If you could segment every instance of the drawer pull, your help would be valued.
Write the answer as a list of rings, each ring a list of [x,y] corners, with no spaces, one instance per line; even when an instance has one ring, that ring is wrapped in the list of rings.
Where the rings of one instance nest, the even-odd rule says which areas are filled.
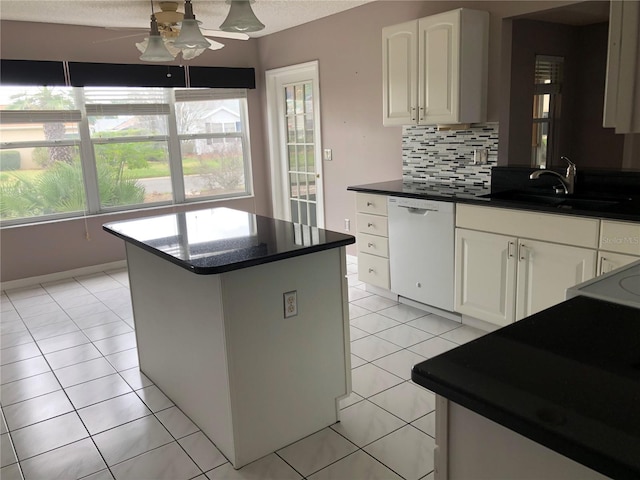
[[[370,207],[373,206],[373,203],[368,201],[366,205],[368,206],[366,207]]]
[[[375,270],[373,268],[369,268],[368,271],[368,273],[375,273]]]
[[[368,248],[370,248],[374,247],[374,244],[370,242],[368,244]]]
[[[370,228],[374,226],[374,224],[372,223],[368,223],[368,227]]]

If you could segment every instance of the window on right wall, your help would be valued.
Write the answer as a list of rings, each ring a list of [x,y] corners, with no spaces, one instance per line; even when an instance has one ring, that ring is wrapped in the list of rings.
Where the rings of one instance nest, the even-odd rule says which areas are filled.
[[[532,167],[544,168],[553,163],[553,159],[558,156],[558,136],[561,113],[561,105],[564,70],[564,57],[543,55],[536,55],[534,83],[533,114],[532,141]]]

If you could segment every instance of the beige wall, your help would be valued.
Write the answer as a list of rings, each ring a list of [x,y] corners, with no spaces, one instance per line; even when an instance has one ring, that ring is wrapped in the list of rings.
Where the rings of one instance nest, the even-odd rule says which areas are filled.
[[[339,14],[261,38],[259,44],[260,68],[267,70],[318,59],[320,74],[322,146],[333,150],[333,161],[324,163],[325,213],[327,229],[344,231],[344,219],[351,219],[352,233],[355,226],[354,193],[346,190],[347,186],[401,178],[402,172],[401,149],[401,127],[382,127],[382,27],[461,7],[480,9],[490,11],[488,121],[498,121],[501,95],[500,78],[501,21],[503,17],[526,13],[575,2],[509,1],[486,2],[478,1],[463,2],[453,1],[377,1]],[[348,251],[355,254],[355,246]]]
[[[252,162],[255,199],[232,203],[235,207],[270,215],[269,163],[266,155],[264,70],[315,60],[319,61],[321,98],[323,147],[333,149],[333,162],[324,162],[325,213],[327,229],[342,231],[346,217],[355,229],[354,195],[346,190],[346,186],[401,178],[401,127],[382,127],[381,27],[460,7],[483,9],[491,12],[488,109],[489,121],[497,121],[500,101],[499,68],[501,18],[573,2],[515,1],[480,2],[432,1],[378,1],[272,35],[244,42],[228,40],[224,49],[206,53],[188,63],[201,66],[256,67],[257,90],[251,90],[248,99],[252,148]],[[0,279],[7,281],[115,261],[124,258],[122,243],[101,231],[101,223],[132,216],[124,214],[88,218],[90,241],[85,238],[84,219],[2,229],[0,233]],[[0,52],[3,59],[59,60],[115,63],[141,63],[132,38],[104,42],[118,36],[121,32],[99,28],[2,21],[0,25]]]
[[[124,247],[122,241],[104,232],[100,226],[104,223],[144,215],[155,214],[197,208],[192,204],[178,207],[168,207],[142,212],[130,212],[89,217],[85,220],[79,219],[3,228],[0,232],[0,279],[4,282],[106,263],[124,259]],[[134,44],[135,38],[124,38],[119,40],[103,42],[114,37],[129,35],[128,31],[116,31],[97,28],[2,21],[0,25],[0,50],[2,59],[17,59],[117,63],[141,63],[138,58],[140,54]],[[197,209],[223,205],[269,216],[271,212],[270,201],[269,177],[264,156],[261,96],[258,92],[262,85],[262,79],[257,77],[257,90],[249,90],[248,102],[254,193],[254,198],[215,202],[199,203]],[[206,53],[191,61],[189,65],[208,66],[257,67],[257,40],[241,41],[228,40],[224,49]]]

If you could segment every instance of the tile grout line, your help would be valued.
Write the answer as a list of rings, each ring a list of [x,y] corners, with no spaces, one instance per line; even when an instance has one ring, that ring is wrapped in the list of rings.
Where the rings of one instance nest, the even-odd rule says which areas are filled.
[[[396,416],[396,415],[371,401],[370,398],[385,391],[395,387],[404,383],[413,383],[409,378],[409,380],[399,377],[398,378],[402,380],[399,384],[393,386],[376,393],[367,397],[362,397],[362,400],[358,400],[358,401],[354,403],[358,403],[363,400],[369,401],[372,404],[386,412],[401,420],[403,424],[402,426],[397,429],[395,429],[388,433],[364,446],[365,447],[370,444],[383,438],[400,429],[400,428],[404,428],[405,426],[410,425],[415,429],[426,435],[430,437],[430,436],[413,425],[412,426],[411,422],[407,422],[404,420]],[[374,333],[370,333],[365,331],[367,334],[364,338],[366,337],[373,336],[381,340],[388,341],[390,341],[383,338],[377,336],[376,334],[395,327],[406,324],[410,321],[415,320],[413,319],[412,319],[404,321],[399,321],[394,318],[390,317],[388,317],[380,312],[381,310],[371,311],[370,309],[369,312],[372,313],[379,313],[379,314],[391,319],[392,320],[398,322],[398,325],[395,325],[379,331]],[[376,367],[395,376],[398,376],[393,373],[388,371],[381,367],[379,367],[372,362],[374,362],[390,355],[406,350],[412,353],[416,353],[409,350],[408,349],[408,347],[404,347],[400,345],[398,345],[392,342],[389,342],[398,347],[401,349],[399,350],[375,359],[371,361],[366,361],[365,359],[361,359],[365,362],[362,366],[366,365],[367,364],[371,364]],[[127,380],[122,376],[121,371],[114,367],[116,366],[110,362],[106,357],[100,349],[98,349],[99,354],[100,352],[100,357],[96,357],[99,358],[105,358],[114,369],[115,371],[124,382],[131,388],[132,392],[135,392],[136,394],[143,402],[149,409],[149,407],[140,396],[137,391],[147,387],[141,387],[143,388],[137,390],[131,386]],[[167,427],[163,424],[157,416],[156,414],[162,411],[164,411],[170,408],[173,408],[174,406],[184,414],[177,406],[173,405],[156,412],[150,409],[151,413],[151,415],[154,415],[157,420],[162,424],[164,428],[168,431]],[[53,373],[57,380],[57,376],[55,373],[48,360],[44,355],[45,355],[42,351],[39,345],[35,340],[34,338],[34,342],[38,348],[38,349],[41,353],[50,369],[51,373]],[[363,447],[358,447],[357,445],[355,446],[359,449],[357,450],[362,450],[369,456],[375,460],[396,473],[394,470],[372,455],[364,451]],[[300,475],[304,478],[307,478],[299,472],[283,458],[276,452],[274,452],[277,456],[296,472],[296,473]],[[70,388],[71,386],[67,387],[62,387],[62,389],[70,402],[76,413],[77,413],[78,409],[74,407],[76,406],[70,400],[67,393],[66,392],[66,388]],[[311,474],[312,475],[325,468],[326,468],[331,465],[350,455],[350,454],[331,463]],[[184,448],[179,442],[177,438],[170,432],[168,432],[172,439],[184,450]],[[108,305],[103,302],[100,298],[96,297],[98,301],[102,303],[108,310],[114,313],[115,313]],[[90,344],[95,348],[97,348],[94,343],[94,340],[92,340],[87,337],[88,341],[89,339],[89,344]],[[349,443],[353,444],[353,442],[334,430],[332,429],[335,433],[337,433],[342,437],[346,439]],[[92,381],[104,377],[100,377],[90,380],[85,381],[87,382],[82,382],[76,385],[78,385]],[[118,334],[118,335],[114,335],[100,339],[97,340],[103,340],[107,338],[112,338],[119,335],[123,335],[125,334]],[[431,334],[430,332],[425,332],[434,336],[430,337],[433,338],[440,337],[440,335]],[[395,305],[391,305],[383,308],[382,310],[395,306],[400,304],[396,303]],[[419,418],[422,418],[432,412],[431,410],[431,412],[427,412],[426,414],[420,416]],[[198,469],[206,476],[206,472],[204,472],[198,465]],[[31,331],[27,326],[27,330],[28,330],[31,337],[32,339],[33,337]],[[75,321],[75,319],[71,318],[71,319],[78,328],[79,326]],[[80,328],[79,328],[79,332],[80,331],[86,336],[85,332],[84,334],[84,329]],[[123,320],[126,324],[126,322],[123,318],[116,314],[122,322]],[[109,466],[107,464],[105,460],[105,464],[111,473],[112,473]],[[167,444],[163,445],[150,450],[148,451],[156,450],[154,449],[159,448]],[[193,433],[194,434],[202,431],[198,428],[198,431]],[[185,453],[193,460],[189,454],[188,454],[185,449]],[[83,362],[79,362],[71,365],[76,365],[80,363],[85,363]],[[84,408],[88,406],[95,405],[95,404],[91,404],[81,408]],[[98,448],[98,451],[103,459],[102,454]],[[129,422],[125,422],[125,424],[134,421],[139,419],[136,419]],[[84,421],[81,420],[86,430],[86,425],[84,425]],[[117,425],[119,426],[111,427],[113,428],[117,428],[122,425]],[[89,434],[89,435],[92,439],[93,441],[93,435]],[[136,455],[138,456],[148,452],[144,452],[143,453]],[[126,349],[122,351],[130,350],[133,350],[133,348],[131,349]],[[122,285],[126,288],[129,288],[129,286]],[[56,301],[54,297],[53,301],[57,303],[57,299]],[[359,307],[367,310],[368,310],[368,309],[364,307]],[[97,447],[95,441],[93,442],[97,449]],[[88,293],[90,293],[95,296],[92,291]],[[66,314],[66,309],[62,309]],[[21,316],[20,315],[20,319],[24,322]],[[120,353],[118,352],[114,352],[111,354]],[[217,465],[219,466],[214,467],[214,469],[218,467],[222,465]],[[430,475],[428,471],[426,475]],[[375,294],[372,294],[368,296],[372,296]],[[67,349],[63,349],[59,351],[62,351]],[[96,402],[96,405],[98,403],[102,403],[100,402]],[[75,348],[73,347],[67,347],[70,348]],[[126,370],[121,370],[124,371],[129,369],[124,369]],[[357,394],[358,393],[354,391],[354,393],[356,393]],[[366,297],[361,297],[364,298],[368,298]],[[116,398],[117,396],[116,397],[112,397],[112,398]],[[104,272],[107,276],[106,272]],[[61,307],[59,304],[57,305]],[[354,328],[358,328],[356,327],[354,326]],[[46,338],[50,338],[52,337],[48,337]],[[53,353],[55,352],[51,352],[49,353]],[[356,357],[358,356],[354,354]],[[152,385],[156,385],[154,384],[152,383]],[[37,397],[33,397],[31,398],[35,398]],[[203,434],[204,436],[204,432],[202,432]],[[160,389],[157,390],[161,391]],[[107,431],[110,430],[109,428]],[[209,470],[212,471],[213,469]],[[427,315],[422,315],[425,316]],[[421,317],[416,317],[419,318]],[[91,328],[93,327],[88,327]],[[412,327],[415,328],[417,327]],[[420,330],[422,329],[417,329]],[[131,367],[134,368],[136,367]],[[357,368],[359,367],[354,367]],[[129,393],[131,392],[126,392]],[[105,401],[107,400],[102,400]],[[18,403],[20,402],[15,402]],[[344,407],[347,408],[349,407]],[[54,418],[56,417],[51,417]],[[140,417],[143,418],[145,417]],[[197,424],[196,427],[197,429]],[[330,425],[329,428],[331,427]],[[88,428],[87,431],[88,433]],[[356,452],[351,452],[354,453]],[[136,457],[131,457],[134,458]],[[123,462],[118,462],[121,463]]]

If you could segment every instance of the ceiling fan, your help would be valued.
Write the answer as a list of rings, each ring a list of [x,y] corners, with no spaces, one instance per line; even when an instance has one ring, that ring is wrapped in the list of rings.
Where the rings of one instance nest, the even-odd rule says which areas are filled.
[[[174,58],[181,53],[184,60],[189,60],[201,54],[207,49],[218,50],[224,47],[224,44],[211,38],[221,38],[241,40],[245,40],[249,39],[249,35],[243,32],[215,30],[199,28],[202,35],[207,38],[210,44],[207,48],[199,47],[182,47],[178,48],[174,43],[179,35],[185,19],[185,13],[178,11],[179,2],[175,1],[159,1],[160,11],[152,13],[152,24],[154,15],[157,24],[158,32],[166,48]],[[142,41],[135,44],[139,51],[144,54],[148,49],[150,37],[147,37]],[[142,35],[149,32],[149,29],[135,28],[118,28],[118,30],[140,30],[140,33],[132,36]],[[186,2],[187,9],[191,8],[190,2]]]

